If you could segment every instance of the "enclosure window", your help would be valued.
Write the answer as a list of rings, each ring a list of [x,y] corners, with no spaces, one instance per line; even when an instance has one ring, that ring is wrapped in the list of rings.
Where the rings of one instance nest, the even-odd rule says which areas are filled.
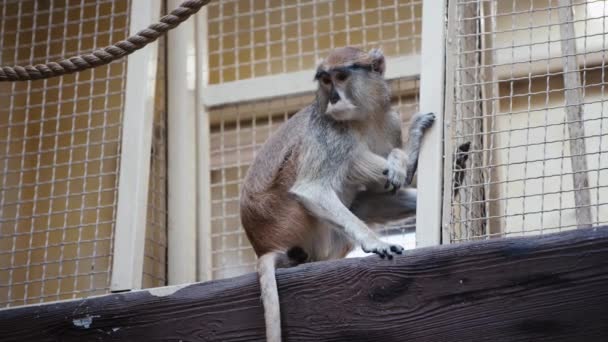
[[[313,102],[314,94],[237,105],[226,106],[209,112],[211,124],[211,182],[212,214],[211,223],[212,245],[212,275],[214,279],[234,276],[254,271],[256,260],[255,254],[242,228],[239,213],[239,203],[240,187],[255,154],[272,133],[297,111]],[[418,110],[418,81],[396,80],[390,82],[393,92],[393,107],[402,114],[404,129],[407,129],[409,118]],[[396,222],[386,227],[378,227],[379,234],[387,239],[398,240],[404,243],[411,240],[415,226],[415,219]],[[358,250],[351,255],[357,256],[362,251]]]
[[[418,0],[399,1],[395,0],[384,1],[376,0],[322,1],[315,0],[281,1],[230,0],[211,2],[208,9],[209,34],[208,38],[209,52],[210,84],[214,84],[310,69],[333,48],[348,45],[368,47],[382,47],[388,56],[414,55],[419,53],[421,28],[420,24],[422,1]]]
[[[166,80],[165,52],[166,47],[164,36],[159,41],[158,63],[156,77],[155,102],[152,137],[152,145],[150,159],[150,168],[145,242],[144,247],[144,258],[142,284],[143,288],[157,287],[167,285],[167,211],[167,135]]]
[[[0,162],[0,306],[11,306],[107,293],[109,289],[115,217],[126,60],[122,59],[116,63],[75,74],[39,81],[4,83],[0,84]],[[68,2],[52,1],[3,1],[0,6],[0,65],[36,64],[86,52],[127,37],[129,1]]]
[[[446,104],[447,123],[445,133],[448,186],[444,194],[448,205],[444,211],[444,241],[456,241],[496,236],[536,234],[605,223],[608,219],[607,137],[608,125],[605,109],[606,14],[608,5],[603,1],[528,0],[524,1],[471,1],[459,0],[451,4],[448,31],[454,44],[448,52]],[[465,169],[456,165],[458,147],[465,142],[472,142]]]

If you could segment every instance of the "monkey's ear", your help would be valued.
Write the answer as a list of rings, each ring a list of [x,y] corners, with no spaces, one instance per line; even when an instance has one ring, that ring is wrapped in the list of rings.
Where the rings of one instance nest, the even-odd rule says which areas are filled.
[[[377,72],[381,74],[382,75],[384,74],[386,65],[385,60],[384,54],[380,48],[376,48],[369,51],[368,54],[370,56],[372,60],[372,65],[371,63],[372,70]]]

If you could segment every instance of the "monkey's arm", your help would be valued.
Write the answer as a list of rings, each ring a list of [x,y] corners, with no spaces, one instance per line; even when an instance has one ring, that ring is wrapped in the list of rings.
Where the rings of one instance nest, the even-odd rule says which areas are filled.
[[[364,184],[368,190],[375,192],[381,192],[392,191],[393,193],[403,185],[406,177],[404,160],[406,159],[404,152],[400,149],[394,149],[389,155],[387,159],[370,151],[365,145],[362,145],[353,161],[349,175],[349,181],[354,184]]]
[[[358,193],[349,209],[361,220],[367,224],[385,224],[392,221],[402,220],[411,216],[415,215],[416,207],[417,190],[412,188],[400,189],[394,195],[386,193],[381,193],[366,191]]]
[[[302,204],[315,216],[320,219],[330,223],[339,229],[349,237],[361,245],[363,251],[376,253],[383,257],[387,256],[391,258],[393,253],[400,254],[404,249],[400,246],[386,243],[378,239],[374,232],[362,221],[355,216],[342,202],[334,190],[322,184],[313,182],[301,182],[293,186],[290,192],[295,195]]]
[[[406,174],[403,185],[410,185],[417,169],[420,149],[424,133],[433,123],[435,119],[435,115],[432,113],[416,113],[411,119],[406,142],[403,144],[402,148],[396,148],[392,150],[388,157],[389,161],[402,167]]]

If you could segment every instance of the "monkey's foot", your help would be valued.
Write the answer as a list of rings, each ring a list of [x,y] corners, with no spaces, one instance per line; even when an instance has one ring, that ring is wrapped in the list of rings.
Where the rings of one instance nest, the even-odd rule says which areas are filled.
[[[402,154],[398,152],[395,153],[391,152],[387,159],[387,164],[386,169],[382,172],[387,178],[384,188],[395,194],[400,187],[405,184],[406,180],[406,174],[404,162],[404,158]],[[395,151],[400,151],[398,150],[392,150]]]
[[[404,248],[398,245],[392,244],[387,243],[380,240],[374,240],[361,245],[363,251],[367,253],[373,253],[377,254],[382,258],[387,257],[389,260],[393,258],[393,255],[398,254],[402,254]]]

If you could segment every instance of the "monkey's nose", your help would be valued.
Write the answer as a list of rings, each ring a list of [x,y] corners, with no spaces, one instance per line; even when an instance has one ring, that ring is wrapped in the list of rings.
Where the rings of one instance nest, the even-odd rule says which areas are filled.
[[[340,97],[338,93],[332,88],[330,95],[330,96],[329,100],[332,105],[336,103],[340,100]]]

